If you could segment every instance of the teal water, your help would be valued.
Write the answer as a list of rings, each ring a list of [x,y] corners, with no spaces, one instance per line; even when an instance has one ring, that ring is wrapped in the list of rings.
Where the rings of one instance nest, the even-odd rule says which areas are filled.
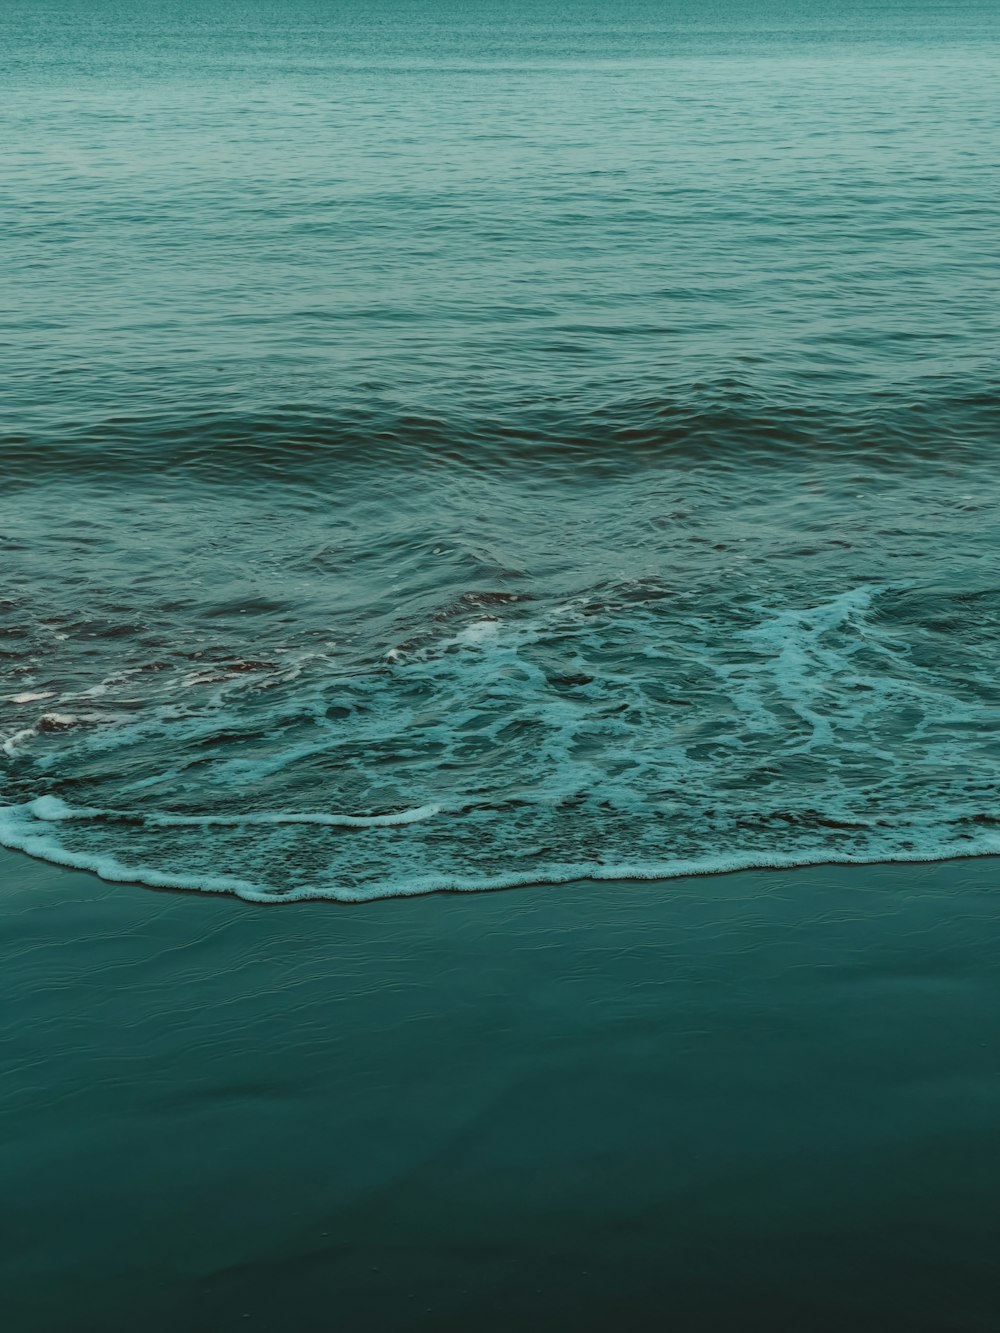
[[[510,1333],[721,1333],[996,1333],[1000,1094],[997,1004],[1000,733],[998,529],[1000,10],[992,0],[365,1],[9,0],[0,15],[0,844],[0,1008],[0,1325],[13,1333]]]
[[[996,1248],[1000,1192],[1000,1027],[996,1002],[1000,930],[992,861],[757,872],[657,883],[586,884],[493,894],[401,899],[343,911],[321,901],[269,912],[231,898],[133,891],[0,852],[0,1226],[0,1288],[8,1333],[287,1333],[467,1333],[607,1333],[608,1329],[767,1333],[995,1333],[1000,1312]]]
[[[997,522],[997,173],[999,14],[993,3],[507,5],[268,3],[124,7],[24,0],[6,11],[0,59],[5,95],[2,519],[2,843],[119,881],[233,892],[251,900],[372,897],[590,879],[658,879],[751,866],[948,858],[1000,851]]]

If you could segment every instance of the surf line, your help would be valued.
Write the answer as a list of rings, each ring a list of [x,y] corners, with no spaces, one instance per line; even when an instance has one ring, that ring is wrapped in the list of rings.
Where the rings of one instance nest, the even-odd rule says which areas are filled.
[[[24,809],[35,818],[47,822],[82,821],[102,821],[144,825],[151,827],[274,825],[312,825],[336,827],[384,827],[411,824],[434,817],[445,809],[441,805],[431,804],[383,814],[362,815],[316,812],[261,812],[241,814],[201,815],[183,815],[160,812],[127,812],[90,807],[74,808],[54,796],[43,796],[31,801]]]

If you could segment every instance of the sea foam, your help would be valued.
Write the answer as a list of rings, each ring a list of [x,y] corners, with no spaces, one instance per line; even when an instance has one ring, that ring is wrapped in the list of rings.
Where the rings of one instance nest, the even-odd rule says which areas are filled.
[[[926,860],[997,853],[1000,840],[991,806],[993,712],[970,682],[989,665],[978,639],[964,650],[958,688],[954,661],[923,660],[907,622],[915,592],[909,584],[864,584],[803,606],[771,606],[758,599],[731,603],[725,632],[707,608],[647,583],[606,588],[600,598],[531,601],[455,627],[452,616],[436,620],[390,664],[378,661],[330,679],[321,660],[263,692],[248,672],[195,710],[178,706],[161,674],[147,710],[97,726],[16,732],[22,801],[9,798],[0,823],[3,844],[119,881],[238,894],[253,901],[344,900],[591,880],[667,879],[754,867]],[[36,787],[54,776],[102,799],[84,803]]]

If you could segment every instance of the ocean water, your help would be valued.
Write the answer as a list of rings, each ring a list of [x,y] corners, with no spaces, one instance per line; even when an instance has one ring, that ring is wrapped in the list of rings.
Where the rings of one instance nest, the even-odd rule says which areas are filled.
[[[557,3],[330,2],[155,4],[22,0],[6,8],[0,45],[4,114],[0,602],[0,843],[116,880],[234,893],[253,901],[343,900],[596,879],[659,879],[752,866],[938,859],[1000,852],[1000,765],[997,268],[1000,11],[992,1]]]

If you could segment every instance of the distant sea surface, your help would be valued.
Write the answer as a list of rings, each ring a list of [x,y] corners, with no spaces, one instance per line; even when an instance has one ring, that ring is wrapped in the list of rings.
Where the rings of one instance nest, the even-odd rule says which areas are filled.
[[[653,879],[755,866],[932,859],[1000,852],[1000,532],[998,528],[1000,8],[991,1],[504,3],[76,3],[23,0],[5,7],[0,47],[4,93],[0,428],[0,843],[116,880],[235,893],[251,900],[376,897],[594,879]]]

